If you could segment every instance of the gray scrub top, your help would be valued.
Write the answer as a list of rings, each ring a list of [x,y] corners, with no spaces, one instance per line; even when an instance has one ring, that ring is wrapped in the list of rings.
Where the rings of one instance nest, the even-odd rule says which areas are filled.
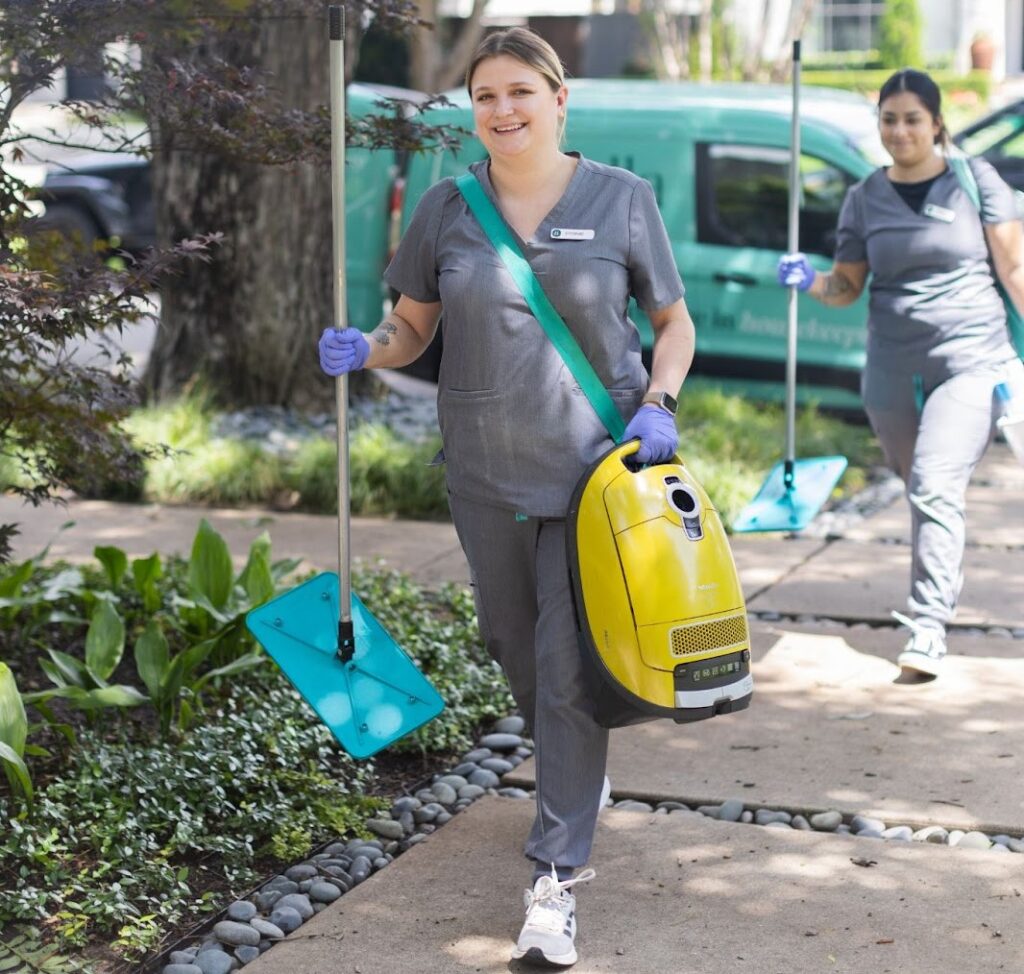
[[[961,187],[955,173],[949,168],[933,182],[920,213],[915,213],[894,188],[884,169],[879,169],[849,190],[839,216],[836,262],[866,262],[871,272],[867,351],[868,363],[892,372],[921,374],[931,386],[955,373],[1012,359],[1004,306],[997,288],[981,223],[994,224],[1019,219],[1013,192],[985,160],[970,160],[983,205],[981,216]]]
[[[453,495],[535,516],[564,517],[574,488],[583,471],[611,445],[608,433],[534,315],[450,177],[430,188],[422,198],[384,279],[398,292],[422,303],[441,301],[444,344],[439,376],[438,407],[449,489]],[[581,158],[565,192],[527,242],[512,231],[550,301],[560,313],[626,420],[633,416],[648,385],[637,329],[626,313],[631,294],[647,312],[667,307],[683,297],[684,290],[650,183],[627,171]],[[486,159],[469,167],[497,206]],[[585,231],[580,234],[555,233],[566,230]]]

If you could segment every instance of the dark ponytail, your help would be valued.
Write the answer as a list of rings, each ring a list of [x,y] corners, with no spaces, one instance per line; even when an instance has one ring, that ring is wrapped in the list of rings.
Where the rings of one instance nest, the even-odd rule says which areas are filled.
[[[940,129],[934,141],[944,149],[949,149],[951,139],[942,118],[941,107],[941,91],[928,73],[908,68],[899,71],[892,75],[882,86],[879,93],[879,107],[892,95],[907,91],[917,96],[934,120],[939,120]]]

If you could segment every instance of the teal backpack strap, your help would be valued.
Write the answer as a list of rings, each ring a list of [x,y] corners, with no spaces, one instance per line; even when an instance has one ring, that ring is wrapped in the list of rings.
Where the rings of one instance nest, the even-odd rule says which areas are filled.
[[[512,234],[475,176],[467,172],[455,180],[458,188],[520,290],[530,308],[616,443],[620,442],[625,429],[625,424],[614,402],[566,324],[547,297],[529,264],[523,256]]]

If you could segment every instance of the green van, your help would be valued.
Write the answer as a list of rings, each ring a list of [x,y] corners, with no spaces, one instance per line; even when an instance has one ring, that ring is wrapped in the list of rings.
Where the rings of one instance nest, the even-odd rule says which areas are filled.
[[[569,83],[568,124],[564,146],[597,161],[628,168],[652,182],[687,292],[686,301],[696,326],[698,346],[693,372],[745,393],[773,399],[779,396],[784,375],[787,295],[776,283],[776,263],[786,247],[791,90],[783,86],[673,84],[650,81],[580,80]],[[834,252],[836,223],[846,190],[884,160],[873,106],[866,98],[837,90],[808,87],[801,95],[801,159],[800,244],[815,266],[828,269]],[[866,297],[845,308],[827,308],[809,299],[800,302],[798,383],[800,396],[839,409],[860,410],[859,376],[864,360]],[[428,187],[445,176],[456,175],[485,154],[478,139],[465,139],[459,152],[426,152],[411,158],[406,175],[401,225],[404,232],[416,202]],[[431,112],[429,120],[473,128],[468,96],[463,90],[447,95],[456,106]],[[649,352],[651,333],[647,319],[635,307],[632,313]]]
[[[352,325],[368,331],[379,323],[387,294],[383,274],[388,262],[389,228],[393,189],[403,162],[402,153],[392,149],[348,148],[346,152],[346,285],[348,318]],[[351,117],[384,113],[382,98],[397,98],[414,101],[424,100],[428,96],[412,90],[375,84],[351,83],[346,90],[346,112]]]

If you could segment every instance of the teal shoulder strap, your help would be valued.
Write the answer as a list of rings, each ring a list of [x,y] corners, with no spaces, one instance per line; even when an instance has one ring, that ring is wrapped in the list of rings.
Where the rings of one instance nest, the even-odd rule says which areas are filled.
[[[532,269],[520,251],[512,234],[473,173],[466,173],[456,179],[456,185],[508,270],[531,310],[554,345],[615,442],[619,442],[625,429],[625,424],[610,395],[565,323],[544,292]]]
[[[959,156],[949,156],[947,160],[963,190],[967,194],[975,208],[980,212],[981,208],[980,194],[976,179],[966,158]]]

